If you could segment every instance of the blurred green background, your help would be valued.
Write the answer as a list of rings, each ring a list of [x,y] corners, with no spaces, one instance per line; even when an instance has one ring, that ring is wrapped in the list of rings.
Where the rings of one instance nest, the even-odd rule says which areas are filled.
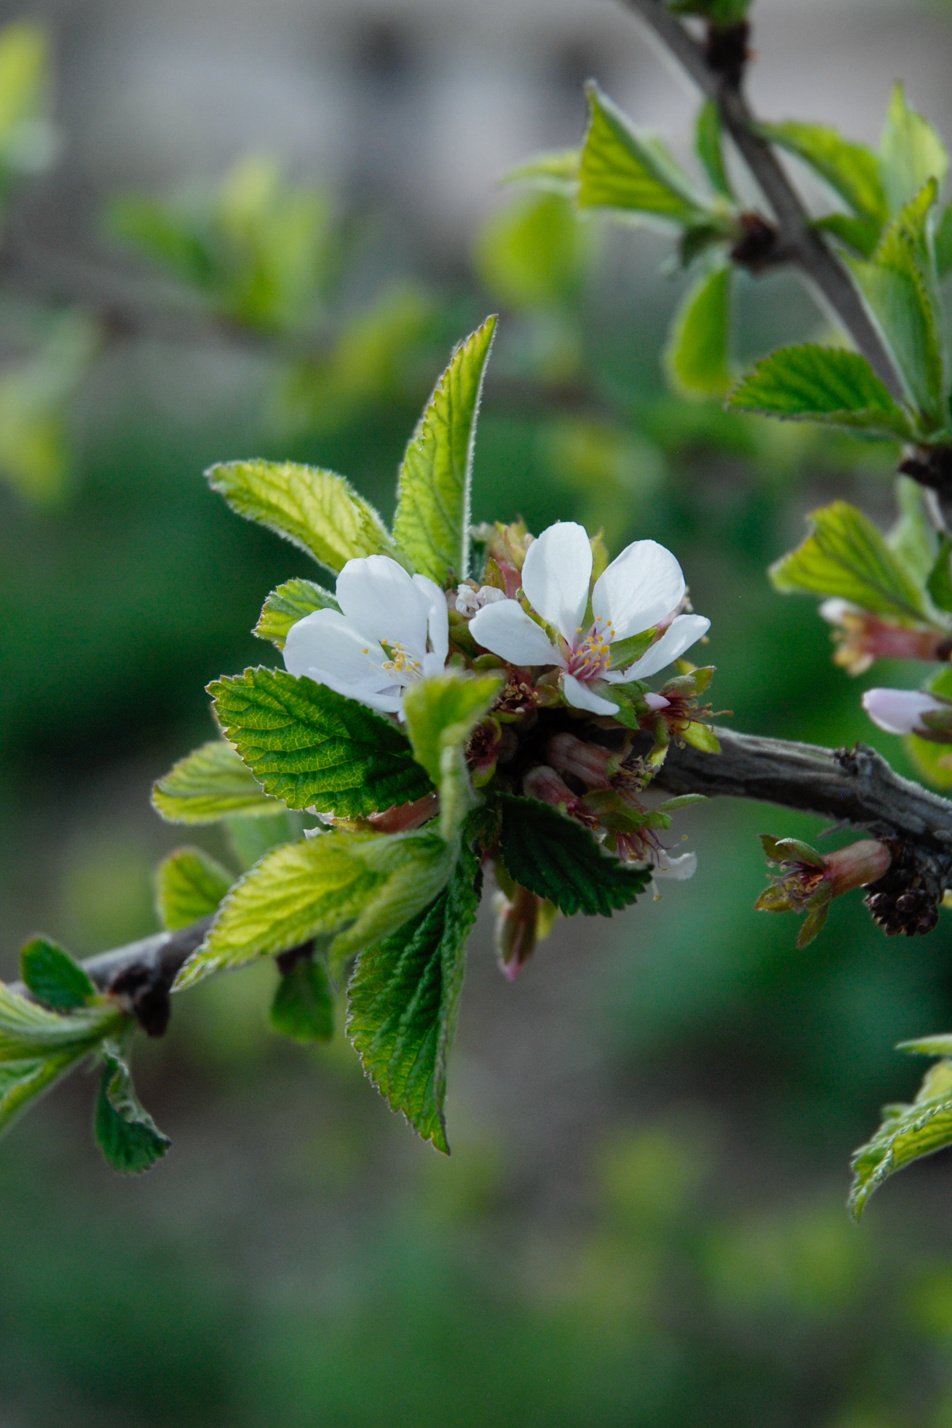
[[[831,667],[829,635],[810,604],[774,594],[763,568],[800,538],[803,511],[837,494],[891,520],[888,451],[737,419],[666,396],[658,357],[679,286],[658,276],[666,245],[656,236],[575,223],[558,199],[500,191],[492,180],[533,149],[577,142],[584,118],[579,81],[594,72],[638,119],[687,135],[692,107],[621,12],[569,3],[490,8],[478,18],[451,4],[233,6],[82,3],[13,7],[50,39],[49,72],[35,30],[20,32],[21,113],[0,84],[0,611],[1,974],[14,976],[19,942],[40,928],[84,955],[153,930],[152,868],[182,838],[149,812],[149,782],[211,731],[203,684],[273,654],[247,634],[270,587],[308,568],[298,552],[232,516],[200,477],[210,461],[250,455],[312,460],[346,473],[388,514],[401,449],[452,344],[492,309],[503,314],[475,459],[475,518],[578,519],[604,526],[611,547],[649,535],[678,551],[698,609],[712,617],[713,700],[743,730],[900,751],[861,718],[858,683]],[[313,1054],[280,1042],[265,1029],[272,967],[217,981],[180,1000],[166,1041],[137,1047],[139,1089],[174,1148],[144,1180],[115,1178],[91,1144],[91,1079],[79,1074],[17,1128],[0,1155],[0,1428],[275,1424],[306,1428],[737,1424],[876,1428],[952,1426],[952,1163],[940,1156],[889,1185],[858,1230],[844,1212],[848,1153],[873,1130],[882,1102],[912,1094],[921,1068],[893,1052],[898,1039],[952,1027],[947,926],[914,943],[884,941],[856,905],[836,905],[821,940],[797,953],[795,921],[751,911],[765,874],[756,833],[817,837],[817,821],[755,806],[707,805],[681,820],[700,856],[697,877],[624,916],[562,925],[513,987],[495,971],[487,917],[474,937],[449,1094],[450,1160],[416,1143],[365,1082],[344,1040]],[[861,138],[875,134],[893,76],[948,134],[949,17],[940,5],[787,5],[764,3],[753,92],[769,116],[833,119]],[[774,276],[741,292],[741,351],[815,331],[820,320],[792,280]],[[877,668],[866,682],[902,682],[914,671]]]

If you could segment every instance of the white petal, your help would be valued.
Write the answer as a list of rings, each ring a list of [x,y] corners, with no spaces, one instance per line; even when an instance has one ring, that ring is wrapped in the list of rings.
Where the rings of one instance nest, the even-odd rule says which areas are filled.
[[[426,644],[430,599],[403,567],[389,557],[376,555],[347,561],[337,578],[336,593],[342,612],[355,628],[368,637],[391,645],[399,644],[416,658],[422,657]]]
[[[842,624],[844,616],[848,614],[861,613],[860,608],[850,602],[838,597],[830,597],[822,602],[818,608],[818,612],[823,619],[834,626]]]
[[[547,528],[528,548],[522,572],[522,588],[531,605],[547,623],[554,626],[571,645],[575,645],[587,606],[592,567],[592,553],[590,541],[583,527],[575,522],[559,522]]]
[[[566,674],[561,677],[560,683],[566,702],[577,708],[603,715],[617,715],[618,709],[616,704],[596,694],[590,685],[582,682],[574,676]]]
[[[414,584],[427,600],[427,626],[429,637],[429,644],[432,652],[440,657],[441,664],[445,664],[448,653],[449,642],[448,633],[448,606],[445,594],[435,583],[424,576],[415,574],[412,578]]]
[[[624,639],[661,623],[678,607],[684,595],[685,583],[680,566],[671,552],[653,540],[642,540],[631,544],[611,563],[595,583],[592,597],[593,613],[597,620],[609,622],[613,628],[612,640]]]
[[[646,652],[640,659],[623,671],[609,671],[605,676],[611,683],[627,683],[635,680],[648,678],[676,660],[692,645],[706,633],[710,626],[710,619],[694,614],[676,616],[666,631]]]
[[[654,870],[654,876],[679,881],[686,880],[694,876],[697,866],[697,855],[692,850],[673,857],[661,850]]]
[[[470,632],[479,645],[515,665],[522,666],[556,665],[564,668],[564,661],[559,651],[549,640],[539,625],[513,600],[506,599],[489,605],[478,611],[469,624]]]
[[[949,709],[950,705],[925,692],[873,687],[862,695],[862,705],[875,724],[888,732],[899,734],[909,734],[922,727],[921,720],[923,714]]]
[[[336,611],[325,609],[309,614],[293,625],[288,633],[284,650],[285,667],[296,676],[308,676],[317,682],[329,684],[341,692],[349,692],[350,688],[374,688],[393,683],[392,675],[382,668],[386,655],[377,643],[369,640]]]

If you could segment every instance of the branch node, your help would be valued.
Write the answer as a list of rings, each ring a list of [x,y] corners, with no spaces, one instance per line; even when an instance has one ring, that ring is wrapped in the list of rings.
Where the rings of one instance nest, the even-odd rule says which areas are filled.
[[[704,54],[708,68],[721,79],[725,87],[736,91],[740,89],[751,53],[748,44],[750,33],[749,21],[743,20],[726,27],[719,27],[713,24],[708,25]]]
[[[119,1001],[124,1011],[135,1017],[142,1029],[151,1037],[162,1037],[166,1032],[171,1014],[171,1001],[167,979],[160,968],[140,961],[120,969],[110,981],[105,993]]]

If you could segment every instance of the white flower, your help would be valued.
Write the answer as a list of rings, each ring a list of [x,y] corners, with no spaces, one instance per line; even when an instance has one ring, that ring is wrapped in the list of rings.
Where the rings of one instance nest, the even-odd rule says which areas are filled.
[[[546,529],[528,548],[522,573],[523,593],[537,615],[558,632],[559,644],[554,643],[516,600],[506,599],[481,608],[472,619],[469,630],[481,646],[518,667],[555,666],[562,670],[560,681],[565,700],[573,706],[601,714],[615,714],[617,705],[596,692],[597,686],[646,679],[679,657],[709,629],[709,619],[693,614],[676,614],[685,595],[685,582],[678,562],[667,549],[651,540],[636,541],[625,548],[596,581],[591,592],[592,625],[584,627],[593,565],[590,541],[582,525],[562,521]],[[612,645],[665,624],[664,632],[638,660],[623,669],[611,669]]]
[[[304,676],[382,712],[402,713],[403,690],[424,677],[442,671],[448,655],[448,615],[446,597],[436,584],[420,574],[411,575],[390,557],[375,555],[348,561],[337,577],[336,594],[340,612],[323,608],[304,617],[290,628],[284,650],[285,667],[295,676]]]
[[[890,733],[901,734],[918,733],[928,738],[933,736],[922,724],[922,715],[931,713],[950,712],[950,703],[924,691],[910,691],[888,688],[873,688],[865,692],[862,697],[863,708],[876,725]]]

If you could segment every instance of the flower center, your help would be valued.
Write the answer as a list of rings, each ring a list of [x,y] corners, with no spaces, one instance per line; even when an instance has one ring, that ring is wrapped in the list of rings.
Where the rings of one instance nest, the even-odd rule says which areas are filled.
[[[400,642],[382,642],[383,649],[391,657],[383,662],[383,668],[396,674],[402,674],[414,677],[419,676],[422,672],[422,665],[420,660],[413,655]]]
[[[584,636],[578,640],[568,657],[567,672],[582,682],[588,682],[601,676],[609,666],[611,658],[611,644],[616,635],[612,623],[596,621]],[[582,636],[583,632],[580,628],[577,636]]]

